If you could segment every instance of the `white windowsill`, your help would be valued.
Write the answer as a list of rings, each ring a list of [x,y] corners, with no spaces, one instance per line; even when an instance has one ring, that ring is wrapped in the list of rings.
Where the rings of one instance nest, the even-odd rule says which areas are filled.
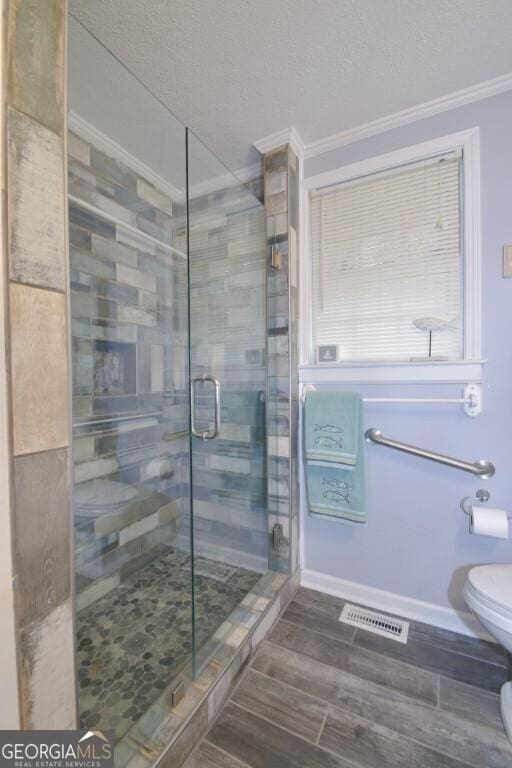
[[[478,383],[482,381],[482,370],[486,360],[463,360],[461,361],[437,361],[393,362],[385,363],[379,362],[329,363],[309,364],[299,366],[299,379],[300,383],[341,381],[367,383],[431,383]]]

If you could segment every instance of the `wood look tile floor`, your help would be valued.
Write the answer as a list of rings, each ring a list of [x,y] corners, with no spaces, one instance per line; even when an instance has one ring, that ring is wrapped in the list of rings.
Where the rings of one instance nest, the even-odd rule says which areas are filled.
[[[260,649],[210,731],[186,763],[186,768],[512,768],[512,745],[506,737],[500,717],[498,691],[510,674],[509,659],[501,647],[412,621],[407,645],[338,622],[344,601],[309,589],[301,588]]]

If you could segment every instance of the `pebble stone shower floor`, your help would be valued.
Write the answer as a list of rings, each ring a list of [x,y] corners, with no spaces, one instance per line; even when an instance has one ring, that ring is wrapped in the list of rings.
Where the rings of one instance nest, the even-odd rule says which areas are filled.
[[[192,650],[191,581],[191,559],[189,555],[173,550],[156,559],[127,578],[120,586],[77,614],[77,643],[79,698],[82,728],[98,727],[115,729],[117,741],[132,727],[169,685],[190,659]],[[236,567],[226,566],[199,556],[195,562],[195,627],[198,649],[204,644],[259,580],[260,574]]]

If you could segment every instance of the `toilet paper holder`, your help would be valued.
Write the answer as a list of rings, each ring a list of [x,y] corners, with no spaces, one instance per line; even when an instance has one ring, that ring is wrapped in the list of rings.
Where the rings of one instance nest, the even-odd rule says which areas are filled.
[[[484,504],[489,501],[490,497],[490,492],[486,489],[479,489],[476,493],[476,498],[468,496],[463,498],[460,503],[460,506],[463,512],[467,515],[471,515],[471,503],[480,503]],[[507,519],[512,519],[512,516],[507,515]]]
[[[476,493],[476,498],[468,496],[469,497],[464,497],[461,501],[460,506],[463,512],[467,515],[471,515],[471,503],[486,503],[490,498],[490,492],[486,489],[479,489]]]

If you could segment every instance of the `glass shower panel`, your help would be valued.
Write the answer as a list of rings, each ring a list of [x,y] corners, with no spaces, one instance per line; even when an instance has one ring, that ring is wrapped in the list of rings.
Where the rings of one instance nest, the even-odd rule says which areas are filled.
[[[268,570],[268,531],[266,485],[265,401],[266,383],[266,277],[264,208],[244,183],[240,183],[189,130],[187,136],[191,379],[192,405],[192,472],[194,611],[196,670],[207,660],[223,637],[223,623]]]
[[[185,129],[96,39],[71,17],[69,40],[69,212],[74,434],[74,509],[77,653],[79,706],[83,727],[115,728],[117,741],[129,734],[140,739],[141,719],[166,699],[192,657],[188,347],[188,264],[186,250]]]

